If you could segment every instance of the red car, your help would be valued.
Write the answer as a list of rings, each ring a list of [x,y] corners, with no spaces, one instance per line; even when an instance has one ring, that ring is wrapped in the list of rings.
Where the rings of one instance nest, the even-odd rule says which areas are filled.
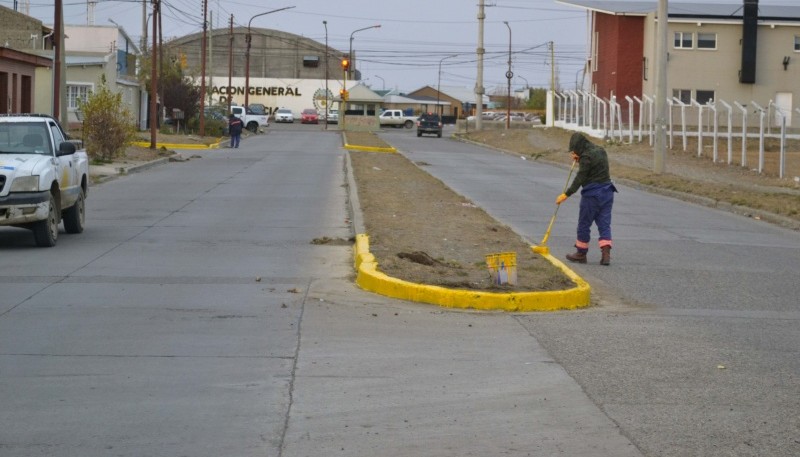
[[[301,114],[301,123],[304,124],[308,123],[313,124],[318,124],[319,120],[318,114],[316,110],[312,109],[304,109]]]

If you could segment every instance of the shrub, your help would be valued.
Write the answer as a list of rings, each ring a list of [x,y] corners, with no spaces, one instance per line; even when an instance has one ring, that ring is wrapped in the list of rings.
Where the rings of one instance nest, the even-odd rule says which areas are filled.
[[[78,106],[83,114],[83,139],[89,156],[94,160],[109,161],[121,154],[126,146],[134,139],[136,130],[132,114],[122,100],[122,94],[110,91],[103,76],[97,90],[89,95],[85,101],[78,99]]]
[[[222,120],[215,119],[208,116],[204,119],[205,136],[222,137],[224,130],[227,126],[227,122]],[[187,128],[193,132],[199,132],[199,116],[196,116],[188,121]]]

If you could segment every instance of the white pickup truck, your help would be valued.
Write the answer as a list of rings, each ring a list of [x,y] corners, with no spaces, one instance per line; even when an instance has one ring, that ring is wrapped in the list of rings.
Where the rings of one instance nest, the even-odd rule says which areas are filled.
[[[58,235],[58,226],[63,218],[66,233],[80,233],[84,230],[85,214],[85,199],[88,191],[89,171],[88,157],[85,150],[77,148],[75,143],[70,142],[58,122],[52,116],[31,114],[13,115],[0,115],[0,226],[15,226],[32,230],[37,246],[50,247],[55,246]]]
[[[254,133],[255,133],[269,126],[267,115],[248,113],[246,109],[242,106],[231,106],[231,113],[242,120],[245,128]]]
[[[379,116],[379,122],[380,126],[393,126],[397,128],[404,127],[409,129],[414,126],[417,118],[417,116],[406,116],[402,110],[384,110]]]

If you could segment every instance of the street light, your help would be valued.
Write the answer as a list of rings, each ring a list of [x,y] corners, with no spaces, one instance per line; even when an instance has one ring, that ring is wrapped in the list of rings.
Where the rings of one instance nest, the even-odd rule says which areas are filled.
[[[440,59],[438,72],[437,93],[437,113],[441,116],[443,115],[443,111],[440,104],[440,93],[441,73],[441,69],[443,61],[449,58],[458,56],[454,53],[453,55],[449,55],[441,59]]]
[[[325,29],[325,104],[324,108],[325,112],[324,130],[327,130],[328,121],[328,117],[330,112],[329,105],[329,89],[328,85],[329,77],[329,63],[328,58],[329,54],[328,41],[328,35],[327,20],[323,20],[323,24]]]
[[[353,52],[352,47],[354,37],[352,36],[357,32],[375,28],[379,28],[382,26],[380,24],[358,29],[353,31],[350,35],[349,46],[350,44],[348,58],[352,61],[353,58],[352,53]],[[349,76],[352,80],[352,68],[351,68],[349,69],[348,70],[348,78]]]
[[[251,40],[252,39],[251,32],[251,24],[253,20],[257,17],[293,8],[296,6],[290,6],[262,13],[257,14],[251,17],[248,23],[246,38],[246,66],[245,71],[246,75],[245,88],[245,101],[244,106],[246,110],[249,105],[249,75]]]
[[[513,77],[513,73],[511,69],[512,61],[511,57],[512,41],[511,29],[508,21],[504,21],[504,23],[507,27],[509,32],[509,40],[508,63],[508,71],[506,72],[506,76],[508,81],[507,98],[507,110],[506,125],[506,129],[510,129],[511,103],[511,81]]]
[[[385,82],[384,78],[383,78],[378,75],[374,75],[376,78],[381,79],[382,83],[382,90],[385,90]]]

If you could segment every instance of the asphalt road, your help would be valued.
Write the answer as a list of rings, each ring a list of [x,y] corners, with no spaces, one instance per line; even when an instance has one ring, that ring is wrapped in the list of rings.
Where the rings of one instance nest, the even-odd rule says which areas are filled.
[[[92,187],[87,202],[87,230],[81,235],[62,234],[55,249],[35,248],[29,231],[2,228],[0,239],[0,456],[33,456],[415,456],[577,456],[796,455],[798,450],[798,308],[798,235],[749,220],[622,188],[615,213],[616,245],[612,267],[589,265],[576,269],[594,285],[599,305],[586,311],[540,314],[462,312],[388,299],[358,290],[354,285],[350,245],[313,245],[314,237],[349,238],[343,150],[339,136],[316,125],[272,125],[268,134],[246,139],[239,150],[192,151],[188,162],[168,164]],[[542,236],[567,171],[435,137],[416,138],[411,130],[386,130],[384,136],[429,171],[532,240]],[[549,245],[556,256],[569,251],[578,203],[572,198],[561,211]]]
[[[612,267],[601,267],[595,238],[591,245],[589,265],[574,265],[574,270],[591,282],[597,306],[587,311],[520,315],[518,319],[646,456],[796,456],[800,451],[800,234],[751,219],[618,185],[613,221]],[[382,135],[412,161],[426,163],[423,168],[530,240],[539,243],[554,211],[554,200],[564,187],[568,171],[447,139],[419,138],[400,131],[384,131]],[[573,250],[579,198],[572,198],[562,205],[548,244],[552,253],[561,258]]]

